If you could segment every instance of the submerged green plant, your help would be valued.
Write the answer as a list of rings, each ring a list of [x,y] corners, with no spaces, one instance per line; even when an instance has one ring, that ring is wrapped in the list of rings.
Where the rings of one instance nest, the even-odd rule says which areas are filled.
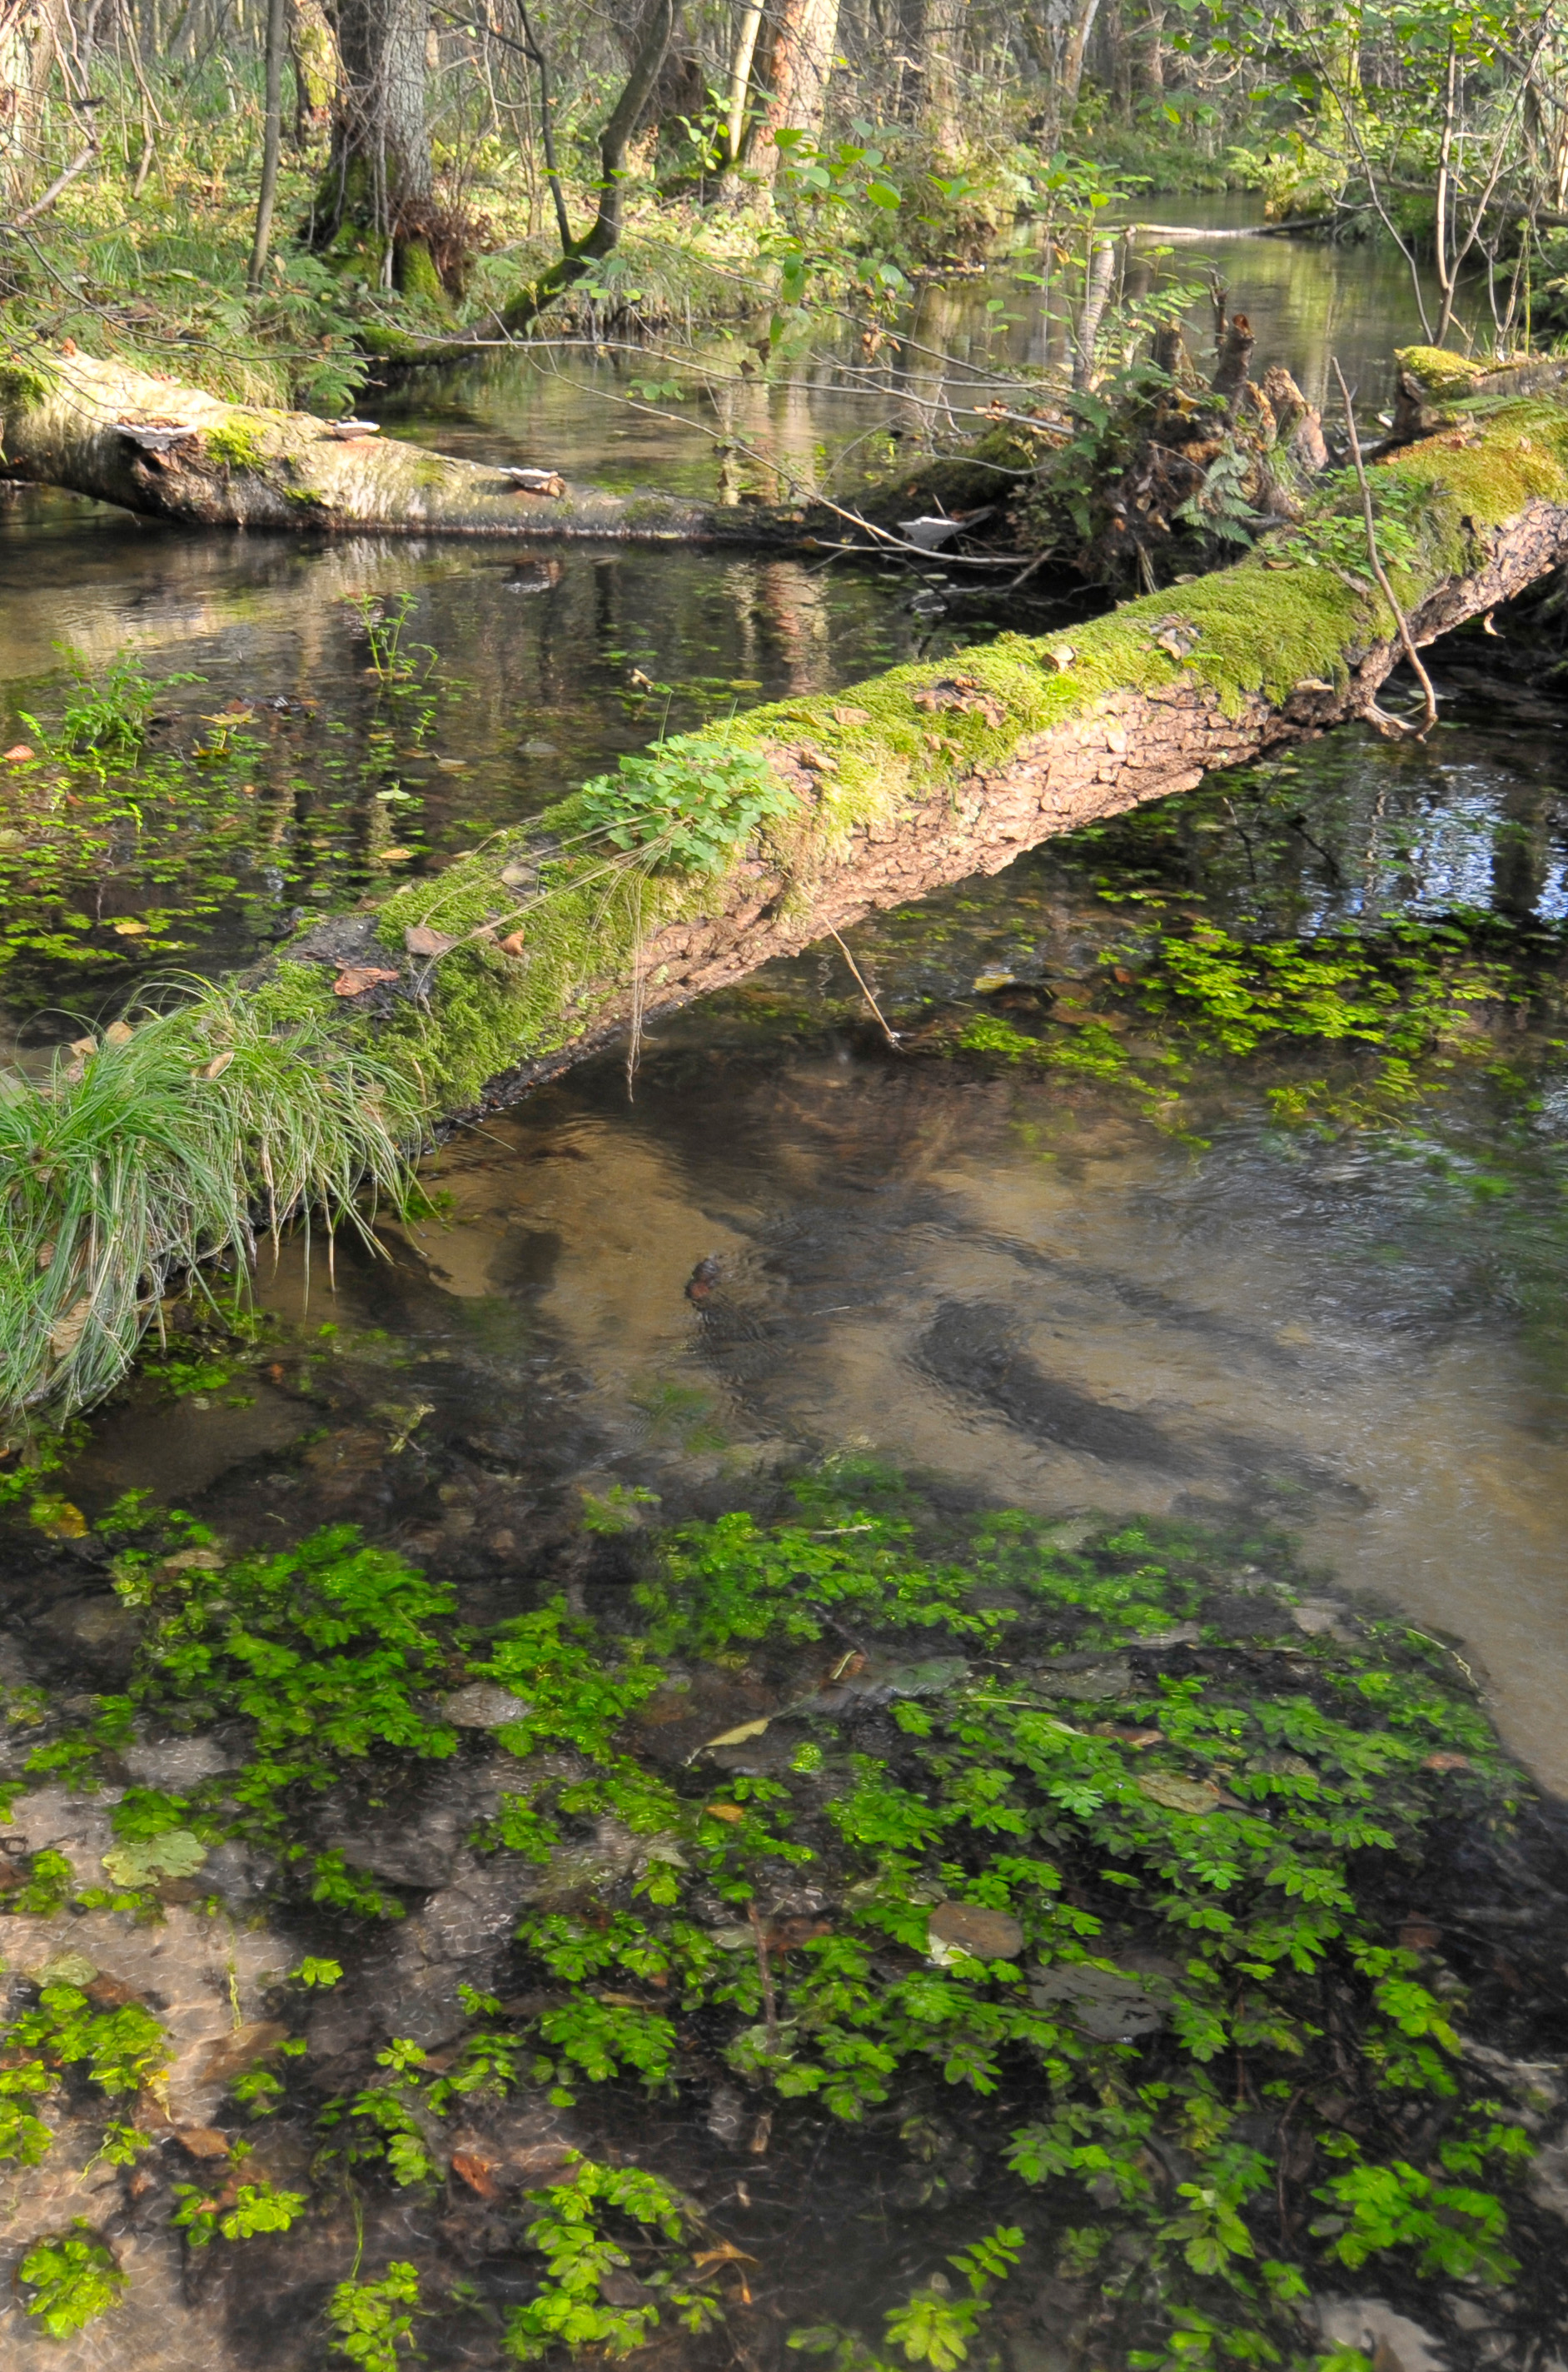
[[[263,2233],[290,2230],[308,2205],[307,2194],[288,2191],[265,2180],[231,2185],[214,2196],[191,2184],[175,2184],[174,2194],[180,2203],[171,2219],[192,2248],[203,2248],[218,2237],[233,2241]]]
[[[1459,913],[1434,922],[1385,916],[1378,930],[1326,932],[1316,937],[1243,938],[1204,917],[1189,918],[1180,930],[1142,928],[1133,940],[1105,951],[1095,1008],[1072,1000],[1068,1027],[1029,1035],[1000,1013],[983,1012],[966,1019],[957,1036],[959,1049],[1009,1063],[1095,1077],[1130,1091],[1158,1118],[1174,1109],[1173,1097],[1192,1084],[1191,1059],[1243,1059],[1306,1044],[1374,1059],[1353,1084],[1294,1080],[1268,1089],[1270,1104],[1282,1120],[1329,1119],[1354,1123],[1383,1119],[1438,1087],[1452,1050],[1474,1036],[1473,1017],[1488,1006],[1520,1011],[1531,993],[1525,954],[1507,924],[1490,914]],[[1130,1003],[1152,1033],[1140,1048],[1124,1039]],[[1137,913],[1157,910],[1162,901],[1139,894]]]
[[[421,2308],[417,2270],[410,2262],[389,2262],[384,2274],[377,2281],[344,2280],[334,2288],[326,2309],[332,2352],[348,2359],[363,2372],[393,2372],[419,2353],[413,2343],[414,2319]],[[408,2352],[400,2357],[400,2346]]]
[[[53,2339],[70,2338],[122,2302],[129,2281],[110,2250],[85,2219],[77,2219],[67,2231],[36,2241],[17,2267],[17,2279],[27,2302],[27,2310]]]
[[[608,2167],[575,2154],[569,2178],[527,2195],[539,2212],[525,2228],[525,2240],[547,2263],[536,2297],[508,2315],[503,2351],[516,2362],[534,2362],[554,2347],[594,2348],[613,2361],[632,2355],[662,2326],[665,2311],[684,2329],[698,2334],[718,2319],[717,2302],[680,2261],[679,2246],[686,2238],[691,2217],[689,2204],[667,2180],[638,2167]],[[643,2299],[630,2304],[613,2303],[613,2278],[632,2271],[634,2253],[644,2259]]]
[[[1293,2305],[1312,2278],[1381,2267],[1494,2286],[1516,2278],[1509,2191],[1532,2146],[1520,2111],[1461,2052],[1464,1997],[1388,1930],[1443,1821],[1507,1820],[1514,1781],[1446,1651],[1392,1620],[1302,1631],[1284,1543],[1169,1523],[1058,1529],[1023,1513],[939,1514],[896,1477],[844,1460],[796,1482],[784,1509],[632,1534],[641,1568],[618,1634],[548,1602],[475,1641],[458,1627],[452,1593],[341,1527],[272,1556],[226,1560],[187,1525],[117,1558],[118,1585],[144,1633],[125,1696],[101,1700],[92,1731],[36,1748],[24,1774],[89,1773],[139,1718],[249,1726],[239,1768],[176,1794],[132,1786],[112,1808],[122,1846],[237,1834],[264,1845],[331,1916],[395,1909],[337,1854],[311,1854],[296,1824],[323,1790],[459,1749],[432,1697],[458,1675],[500,1684],[518,1703],[494,1738],[515,1773],[477,1846],[541,1866],[517,1934],[534,1992],[512,2006],[464,1989],[467,2038],[437,2063],[407,2038],[384,2048],[372,2078],[319,2111],[323,2156],[357,2181],[425,2194],[445,2179],[463,2104],[526,2086],[568,2106],[587,2085],[671,2095],[700,2043],[776,2114],[897,2123],[934,2203],[955,2144],[925,2139],[938,2117],[981,2161],[1004,2223],[952,2256],[969,2294],[936,2272],[886,2310],[876,2343],[835,2326],[798,2337],[852,2372],[899,2360],[952,2372],[975,2357],[989,2294],[1030,2235],[1052,2235],[1072,2278],[1095,2281],[1129,2366],[1282,2361],[1303,2372]],[[702,2330],[722,2305],[683,2197],[647,2168],[587,2162],[533,2196],[537,2294],[508,2315],[505,2347],[525,2362],[562,2343],[623,2354],[676,2325]],[[155,2078],[164,2042],[145,2011],[96,2012],[79,1989],[55,1982],[11,2029],[1,2095],[25,2159],[47,2140],[34,2104],[75,2066],[113,2095]],[[742,1665],[766,1676],[772,1708],[673,1765],[636,1751],[650,1699]],[[343,2285],[331,2311],[339,2353],[383,2367],[411,2341],[416,2294],[392,2268],[382,2284]],[[194,2244],[292,2223],[303,2201],[236,2178],[215,2199],[188,2188],[176,2218]],[[810,1888],[820,1919],[779,1918],[780,1886]],[[1225,1625],[1237,1588],[1250,1596],[1244,1653]]]

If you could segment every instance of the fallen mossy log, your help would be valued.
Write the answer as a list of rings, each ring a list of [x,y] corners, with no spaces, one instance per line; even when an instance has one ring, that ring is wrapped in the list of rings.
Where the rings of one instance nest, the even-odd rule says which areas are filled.
[[[930,457],[865,494],[854,509],[821,501],[714,503],[653,490],[625,495],[566,483],[553,469],[479,463],[306,413],[231,402],[201,390],[86,355],[41,353],[0,366],[0,479],[52,485],[150,517],[191,527],[336,534],[343,531],[721,544],[775,549],[854,542],[900,544],[904,515],[935,503],[952,516],[1007,497],[1030,470],[1033,455],[1006,426],[990,430],[964,453]]]
[[[851,690],[761,707],[721,731],[673,740],[577,793],[542,820],[400,890],[375,910],[318,923],[244,983],[245,1027],[285,1037],[303,1073],[375,1065],[425,1124],[504,1103],[630,1032],[633,1054],[643,1023],[883,908],[1005,865],[1046,837],[1195,785],[1205,773],[1350,717],[1377,714],[1375,697],[1400,654],[1399,625],[1365,569],[1365,534],[1354,488],[1330,484],[1297,528],[1225,571],[1133,602],[1064,636],[1007,636],[945,661],[903,667]],[[112,1260],[104,1252],[110,1218],[84,1185],[82,1106],[136,1056],[136,1038],[84,1051],[42,1087],[10,1087],[28,1102],[27,1154],[0,1182],[0,1329],[6,1405],[80,1402],[124,1361],[169,1272],[171,1241],[194,1253],[234,1248],[235,1224],[205,1246],[168,1218],[182,1192],[180,1145],[264,1203],[277,1162],[267,1119],[230,1094],[215,1139],[214,1112],[237,1041],[233,989],[218,986],[158,1021],[180,1081],[158,1140],[160,1189],[134,1205],[145,1259],[120,1228]],[[1416,640],[1424,643],[1492,609],[1568,558],[1568,408],[1542,393],[1502,403],[1373,468],[1388,575]],[[292,1202],[323,1192],[341,1207],[344,1159],[324,1139]]]
[[[78,353],[36,355],[0,366],[0,437],[5,476],[85,494],[145,517],[188,526],[328,532],[359,529],[376,532],[777,544],[800,542],[807,517],[799,506],[722,506],[653,491],[626,496],[565,484],[549,469],[521,472],[444,455],[392,437],[341,436],[334,425],[310,414],[241,404]]]

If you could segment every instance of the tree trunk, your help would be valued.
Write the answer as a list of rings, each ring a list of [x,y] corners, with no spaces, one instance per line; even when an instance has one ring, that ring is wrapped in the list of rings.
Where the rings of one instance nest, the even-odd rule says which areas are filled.
[[[287,30],[285,0],[269,0],[266,37],[263,154],[261,180],[247,284],[252,291],[260,289],[269,256],[281,152],[282,126],[282,75]]]
[[[1116,241],[1110,237],[1093,239],[1086,273],[1085,288],[1074,332],[1075,352],[1072,375],[1074,391],[1084,392],[1093,388],[1095,353],[1099,329],[1109,297],[1115,269]]]
[[[776,0],[766,76],[768,95],[753,152],[754,167],[770,180],[775,174],[782,155],[773,135],[787,129],[802,130],[815,139],[821,131],[837,32],[839,0]]]
[[[65,0],[0,0],[0,190],[11,208],[21,207],[34,194],[38,182],[38,134],[49,81],[54,64]]]
[[[1109,85],[1116,116],[1124,122],[1131,117],[1132,94],[1132,59],[1128,37],[1124,0],[1102,0],[1101,27],[1105,46]]]
[[[1137,24],[1131,39],[1133,66],[1133,82],[1137,97],[1146,102],[1161,102],[1165,93],[1163,39],[1166,10],[1163,0],[1144,0],[1141,23]]]
[[[425,82],[431,0],[332,0],[329,12],[340,64],[331,157],[317,196],[311,243],[333,258],[358,262],[370,281],[439,301],[444,294],[431,254],[427,226],[433,200],[434,174],[426,114]]]
[[[914,0],[908,21],[923,87],[924,117],[938,161],[957,159],[963,147],[960,102],[961,74],[966,0]]]
[[[739,162],[746,138],[748,110],[750,99],[752,70],[763,18],[763,0],[744,0],[733,51],[726,99],[726,164],[732,168]]]
[[[563,201],[557,200],[564,243],[563,256],[505,308],[502,328],[510,336],[521,335],[546,308],[589,273],[592,263],[609,256],[618,245],[623,220],[627,150],[656,87],[680,14],[681,0],[651,0],[643,19],[627,79],[600,135],[600,179],[598,206],[594,223],[583,237],[567,240]],[[543,55],[536,47],[529,52],[538,59]]]
[[[1098,7],[1098,0],[1075,0],[1063,48],[1060,96],[1061,122],[1063,127],[1070,125],[1080,96],[1086,49]]]

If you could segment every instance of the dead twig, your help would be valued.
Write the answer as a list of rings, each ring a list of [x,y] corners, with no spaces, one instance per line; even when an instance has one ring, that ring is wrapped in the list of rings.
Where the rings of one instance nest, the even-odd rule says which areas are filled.
[[[1373,504],[1355,423],[1351,395],[1336,356],[1330,360],[1342,398],[1349,439],[1349,448],[1360,491],[1370,566],[1394,616],[1401,645],[1423,692],[1424,722],[1418,738],[1424,738],[1438,721],[1436,696],[1432,681],[1420,657],[1404,610],[1396,597],[1379,552]]]
[[[901,1042],[900,1035],[889,1024],[847,946],[836,929],[828,925],[829,935],[834,939],[882,1030],[890,1048],[897,1050]]]
[[[770,2052],[776,2050],[778,2041],[778,2025],[775,1996],[770,1962],[767,1937],[754,1901],[747,1905],[753,1934],[761,1989],[767,2042]]]

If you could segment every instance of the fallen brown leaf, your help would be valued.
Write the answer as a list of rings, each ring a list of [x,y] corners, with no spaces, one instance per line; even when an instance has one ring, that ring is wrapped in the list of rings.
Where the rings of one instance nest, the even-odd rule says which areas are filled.
[[[288,2025],[275,2021],[257,2021],[246,2023],[210,2043],[197,2068],[197,2081],[202,2084],[226,2084],[273,2052],[289,2035]]]
[[[490,2163],[473,2153],[460,2151],[454,2153],[450,2162],[452,2171],[479,2196],[493,2201],[501,2195],[499,2187],[494,2180],[494,2169]]]
[[[18,743],[7,750],[3,755],[6,762],[17,763],[30,760],[34,755],[32,749],[25,743]]]
[[[727,1730],[705,1741],[704,1750],[740,1744],[765,1732],[770,1725],[771,1716],[763,1716]],[[717,1811],[717,1808],[709,1807],[710,1810]],[[721,1811],[716,1816],[725,1817]]]
[[[208,2127],[193,2127],[176,2130],[176,2138],[186,2152],[199,2159],[212,2159],[229,2156],[230,2145],[227,2136],[215,2129]]]
[[[441,932],[427,924],[407,925],[403,934],[405,949],[412,954],[426,957],[439,957],[459,943],[456,936]]]
[[[808,771],[820,773],[836,773],[840,771],[838,762],[813,743],[802,741],[791,753],[801,766]]]
[[[853,727],[865,724],[870,721],[869,712],[861,707],[846,704],[834,707],[830,712],[833,721],[842,727]]]
[[[57,1359],[64,1359],[79,1342],[91,1315],[92,1300],[90,1296],[85,1296],[56,1320],[50,1333],[51,1349]]]
[[[345,967],[333,981],[333,993],[340,997],[356,997],[381,984],[395,982],[399,976],[396,971],[377,966]]]
[[[1471,1768],[1471,1759],[1463,1754],[1450,1751],[1439,1751],[1424,1759],[1422,1768],[1437,1772],[1446,1772]]]
[[[101,1972],[87,1986],[87,1996],[97,2009],[111,2011],[142,2000],[142,1996],[131,1986],[110,1974]]]

